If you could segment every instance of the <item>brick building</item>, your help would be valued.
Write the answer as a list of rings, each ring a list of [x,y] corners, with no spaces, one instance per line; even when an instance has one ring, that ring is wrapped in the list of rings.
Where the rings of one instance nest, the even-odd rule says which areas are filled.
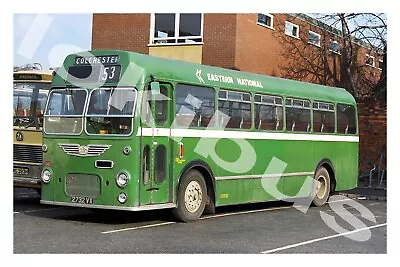
[[[132,51],[156,56],[170,58],[243,71],[292,79],[321,84],[340,86],[340,66],[341,40],[339,31],[303,14],[216,14],[212,13],[200,14],[97,14],[93,14],[92,49],[116,49]],[[353,73],[357,90],[353,93],[359,105],[360,143],[360,160],[363,173],[369,168],[367,161],[376,163],[386,142],[386,106],[381,105],[370,99],[372,86],[379,80],[382,61],[382,57],[361,41],[355,41],[355,56],[357,68]]]

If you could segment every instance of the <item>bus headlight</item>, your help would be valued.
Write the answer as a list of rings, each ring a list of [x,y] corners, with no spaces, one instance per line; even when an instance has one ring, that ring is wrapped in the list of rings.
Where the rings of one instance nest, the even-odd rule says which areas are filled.
[[[45,169],[42,172],[41,177],[43,182],[47,184],[48,183],[49,183],[52,177],[52,173],[49,171],[51,170]]]
[[[121,192],[118,196],[118,201],[122,204],[124,204],[125,203],[127,199],[127,195],[126,194],[122,192],[122,194]]]
[[[116,182],[118,186],[122,188],[126,186],[129,180],[129,176],[128,174],[124,172],[120,172],[117,176],[116,178]]]

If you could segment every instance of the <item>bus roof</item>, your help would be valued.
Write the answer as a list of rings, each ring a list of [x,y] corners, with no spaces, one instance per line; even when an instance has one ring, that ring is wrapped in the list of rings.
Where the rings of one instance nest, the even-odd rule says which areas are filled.
[[[14,81],[22,81],[51,82],[53,77],[53,71],[51,70],[23,70],[19,71],[14,71],[13,73],[13,77]]]
[[[65,60],[64,67],[66,68],[73,65],[75,56],[82,57],[88,57],[88,55],[92,55],[96,57],[110,55],[115,55],[119,56],[119,62],[123,65],[133,65],[134,70],[140,71],[148,76],[152,75],[155,79],[200,85],[260,93],[278,95],[289,97],[309,99],[323,101],[347,103],[355,105],[355,100],[353,96],[343,88],[325,86],[304,82],[245,72],[192,63],[175,60],[156,57],[132,52],[116,50],[93,50],[69,55]],[[128,66],[123,66],[124,71]],[[133,72],[128,71],[128,75]]]

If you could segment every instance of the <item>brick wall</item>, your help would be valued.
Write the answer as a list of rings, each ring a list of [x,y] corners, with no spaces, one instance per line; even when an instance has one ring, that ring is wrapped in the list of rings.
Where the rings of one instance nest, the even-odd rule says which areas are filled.
[[[226,68],[231,69],[235,69],[235,41],[237,37],[236,22],[237,14],[215,14],[209,13],[204,15],[204,21],[203,38],[204,46],[203,44],[202,64]]]
[[[359,100],[357,104],[358,106],[359,134],[360,138],[359,149],[359,155],[360,169],[361,173],[368,173],[371,168],[371,166],[367,163],[370,162],[378,167],[380,156],[383,151],[386,157],[387,128],[387,106],[371,98]],[[386,159],[384,162],[386,167]]]
[[[105,14],[93,14],[92,45],[92,49],[113,49],[124,50],[148,54],[149,50],[147,46],[149,42],[150,26],[150,14]]]

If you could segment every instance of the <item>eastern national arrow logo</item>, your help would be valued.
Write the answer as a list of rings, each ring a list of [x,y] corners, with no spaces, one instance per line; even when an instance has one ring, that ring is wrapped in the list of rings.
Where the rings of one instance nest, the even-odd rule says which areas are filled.
[[[197,78],[198,78],[201,83],[205,83],[205,82],[201,76],[201,69],[197,69],[196,72],[196,74],[195,74]]]

